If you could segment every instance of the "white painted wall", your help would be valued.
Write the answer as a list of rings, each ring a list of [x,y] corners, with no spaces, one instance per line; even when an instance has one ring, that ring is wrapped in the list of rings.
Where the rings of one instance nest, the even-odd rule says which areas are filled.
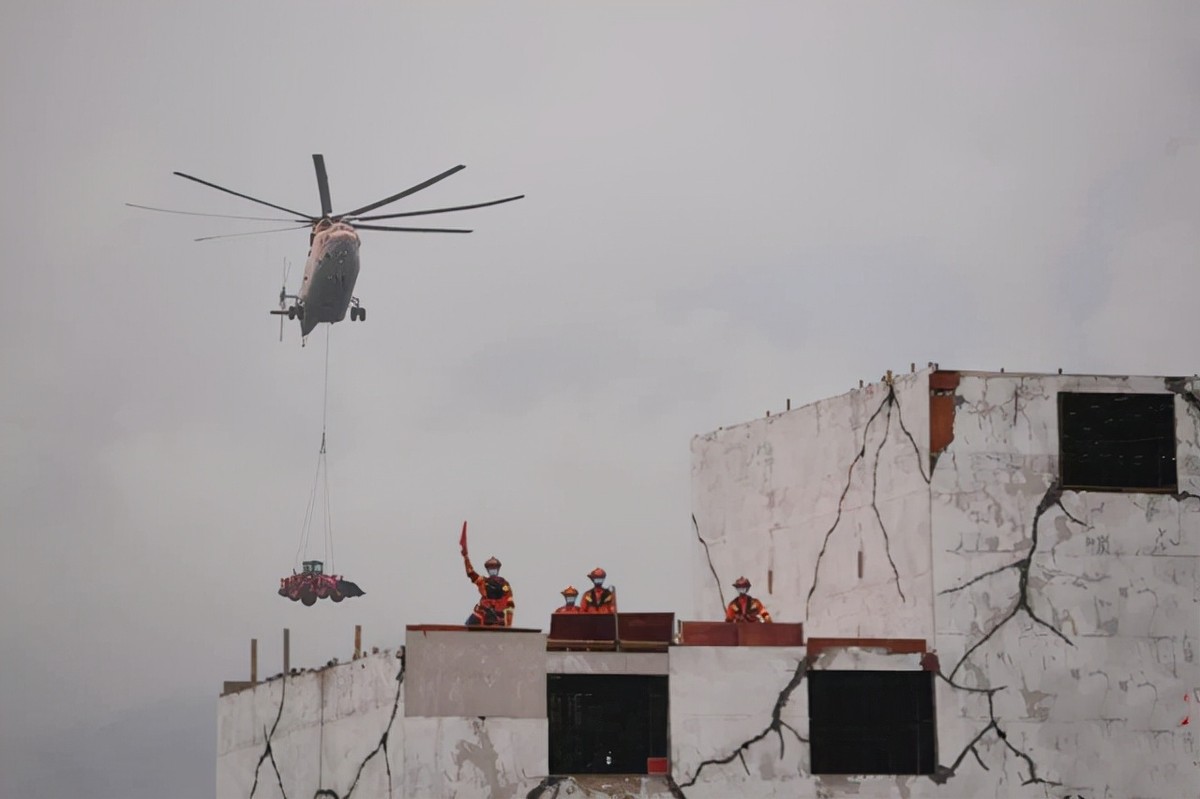
[[[400,796],[405,742],[400,674],[403,661],[387,652],[327,668],[278,679],[218,699],[217,797],[311,797],[323,789],[341,798],[353,787],[353,796],[375,797]],[[389,794],[388,766],[394,793]],[[379,746],[386,731],[386,747]]]
[[[924,372],[896,377],[894,394],[882,383],[789,411],[697,437],[692,441],[693,507],[699,535],[708,546],[695,545],[693,591],[700,618],[723,619],[724,608],[711,572],[715,568],[726,602],[735,594],[730,584],[743,574],[752,582],[751,594],[763,600],[776,621],[804,622],[807,636],[933,637],[930,531],[928,379]],[[859,577],[859,552],[863,552],[863,575]],[[773,571],[772,590],[768,591],[768,571]]]
[[[777,618],[805,622],[807,636],[921,637],[938,652],[943,678],[937,680],[939,764],[957,767],[944,786],[927,777],[815,778],[795,795],[940,797],[1200,797],[1200,748],[1192,731],[1200,719],[1200,667],[1194,654],[1200,634],[1200,430],[1200,404],[1176,397],[1180,496],[1099,492],[1048,493],[1058,477],[1058,391],[1167,392],[1164,378],[961,374],[953,440],[929,476],[928,372],[896,379],[896,398],[913,441],[868,421],[888,394],[880,385],[694,439],[693,488],[699,532],[709,549],[696,542],[696,601],[706,617],[716,619],[720,604],[708,557],[723,587],[744,572]],[[716,726],[710,743],[693,734],[679,742],[681,765],[728,749]],[[875,508],[879,509],[905,596],[901,602],[887,561]],[[778,783],[759,782],[752,765],[741,795],[774,796]],[[806,768],[789,757],[779,760],[776,777]],[[859,581],[854,560],[859,546],[865,550],[866,571]],[[765,571],[774,563],[774,593],[765,595]],[[840,502],[844,513],[835,527],[829,517]],[[769,708],[759,710],[762,725],[770,722]],[[1031,556],[1035,516],[1039,538]]]
[[[682,646],[670,649],[669,704],[672,775],[688,797],[769,796],[802,796],[801,787],[808,769],[808,748],[797,737],[808,737],[808,703],[806,687],[802,680],[788,694],[780,709],[780,725],[772,729],[774,709],[784,691],[804,668],[804,648],[768,647],[704,647]],[[744,749],[741,745],[761,735],[760,741]]]
[[[545,715],[544,636],[535,633],[498,635],[458,632],[410,633],[406,651],[423,650],[424,663],[415,668],[386,651],[348,663],[277,679],[219,699],[218,712],[217,797],[309,797],[379,799],[386,797],[519,797],[536,788],[548,770],[548,724]],[[502,664],[522,670],[521,681],[542,683],[539,696],[471,682],[481,663],[502,650],[512,657],[496,659],[499,678],[507,676]],[[430,691],[447,693],[441,701],[470,716],[417,716],[406,713],[405,695],[419,695],[430,706]],[[484,716],[481,710],[509,710],[511,715]],[[529,651],[542,658],[530,668]]]
[[[1011,742],[1037,765],[1037,776],[1069,785],[1078,795],[1166,797],[1200,795],[1200,753],[1191,726],[1180,726],[1200,699],[1200,667],[1193,653],[1200,631],[1197,560],[1200,555],[1200,498],[1106,492],[1067,492],[1038,519],[1038,540],[1028,567],[1027,607],[1068,641],[1033,619],[1020,603],[1021,569],[1013,565],[1031,553],[1033,520],[1058,472],[1058,391],[1165,393],[1164,379],[963,374],[959,388],[954,439],[934,472],[932,484],[937,640],[944,673],[966,686],[995,688],[995,716]],[[991,720],[985,701],[945,686],[939,696],[940,717],[943,763]],[[1179,490],[1200,495],[1200,440],[1197,409],[1176,397]],[[1014,763],[1020,779],[1029,779],[1029,766],[992,733],[980,748],[985,764]],[[996,783],[996,775],[985,773],[968,757],[963,773],[981,787]],[[1001,570],[960,591],[952,589],[995,569]]]

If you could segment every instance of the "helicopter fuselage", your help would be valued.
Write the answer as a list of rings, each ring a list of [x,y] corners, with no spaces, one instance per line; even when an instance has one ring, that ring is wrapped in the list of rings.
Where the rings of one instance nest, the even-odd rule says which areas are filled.
[[[298,293],[299,304],[304,310],[300,320],[302,335],[306,336],[320,323],[335,323],[344,320],[351,302],[359,270],[359,236],[351,226],[346,223],[323,220],[315,226],[302,284]]]

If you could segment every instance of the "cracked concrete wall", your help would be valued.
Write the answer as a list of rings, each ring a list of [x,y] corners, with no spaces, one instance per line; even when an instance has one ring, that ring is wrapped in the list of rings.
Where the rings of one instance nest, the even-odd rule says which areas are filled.
[[[778,619],[805,622],[809,637],[925,637],[938,658],[833,648],[810,660],[804,647],[672,647],[666,657],[670,691],[671,779],[549,778],[545,672],[607,673],[663,666],[657,655],[547,653],[541,634],[502,640],[487,633],[454,632],[407,663],[387,654],[263,684],[219,700],[217,796],[314,797],[472,796],[532,797],[798,797],[1175,799],[1198,795],[1200,748],[1192,731],[1200,720],[1200,667],[1195,652],[1200,633],[1200,404],[1185,382],[1151,378],[960,374],[952,441],[930,474],[928,374],[924,372],[693,440],[698,606],[706,617],[720,617],[723,588],[744,572]],[[835,777],[809,774],[807,675],[813,669],[932,669],[936,693],[938,770],[929,776]],[[1064,390],[1175,393],[1179,490],[1173,494],[1068,491],[1059,486],[1057,392]],[[416,715],[403,696],[407,690],[428,695],[426,715]],[[503,643],[504,653],[474,651]],[[494,696],[518,685],[517,696]]]
[[[693,589],[699,618],[723,619],[723,599],[732,598],[731,582],[743,573],[754,584],[750,592],[764,601],[777,621],[804,621],[806,636],[933,637],[930,531],[928,370],[896,377],[893,388],[882,382],[804,407],[693,438],[693,504],[697,537]]]
[[[938,463],[931,484],[938,649],[943,673],[958,684],[991,693],[967,692],[939,680],[937,700],[941,762],[949,763],[972,738],[991,725],[949,783],[974,796],[1043,796],[1044,781],[1059,783],[1050,795],[1169,797],[1194,795],[1200,782],[1200,751],[1186,719],[1200,697],[1200,668],[1194,655],[1200,628],[1197,562],[1200,555],[1200,415],[1194,400],[1175,398],[1179,495],[1058,490],[1058,391],[1167,393],[1165,379],[963,374],[956,391],[955,438]]]
[[[781,693],[791,684],[805,657],[805,649],[788,647],[685,647],[670,649],[669,705],[671,766],[674,779],[689,799],[738,795],[760,797],[812,795],[800,792],[800,786],[808,787],[808,747],[799,740],[808,736],[808,705],[806,688],[798,682],[780,704]],[[777,703],[779,708],[777,729],[771,727]]]
[[[402,727],[402,660],[390,653],[381,653],[347,663],[276,679],[218,699],[217,796],[274,799],[322,796],[335,799],[400,796],[405,737]]]
[[[744,700],[722,712],[689,716],[675,707],[675,648],[672,652],[672,742],[676,779],[685,796],[721,795],[732,783],[745,796],[793,796],[950,797],[1178,797],[1195,795],[1200,781],[1200,750],[1192,730],[1200,695],[1200,667],[1194,654],[1200,629],[1200,404],[1193,380],[963,373],[955,395],[954,437],[930,473],[928,372],[897,378],[894,395],[883,384],[694,439],[692,448],[696,543],[695,599],[701,617],[716,618],[728,583],[745,572],[777,618],[805,622],[808,637],[924,637],[939,655],[935,682],[938,728],[938,772],[926,777],[813,777],[804,773],[808,748],[786,738],[787,753],[771,752],[781,708],[738,679],[728,695],[718,690],[731,667],[695,659],[694,668],[680,670],[680,692]],[[1175,393],[1179,490],[1175,495],[1062,490],[1058,484],[1058,391]],[[821,667],[864,668],[877,656],[826,655]],[[758,676],[772,655],[750,650],[741,669]],[[904,416],[900,434],[886,422],[888,407]],[[862,580],[854,559],[860,547],[867,556]],[[768,569],[773,571],[774,591],[764,591]],[[784,707],[805,700],[796,689]],[[709,761],[698,779],[692,769]]]

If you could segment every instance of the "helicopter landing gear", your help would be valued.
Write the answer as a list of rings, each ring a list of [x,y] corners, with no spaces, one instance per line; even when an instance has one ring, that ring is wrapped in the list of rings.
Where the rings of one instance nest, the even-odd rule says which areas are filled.
[[[304,310],[303,306],[297,305],[292,305],[287,310],[287,315],[289,319],[298,319],[303,320],[304,316]]]
[[[366,308],[361,305],[359,299],[351,297],[352,306],[350,309],[350,317],[351,321],[366,321]]]

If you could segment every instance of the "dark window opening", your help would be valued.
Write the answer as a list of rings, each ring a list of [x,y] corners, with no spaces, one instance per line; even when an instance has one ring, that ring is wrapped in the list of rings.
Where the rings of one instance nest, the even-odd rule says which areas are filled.
[[[1059,393],[1059,420],[1061,478],[1064,488],[1175,491],[1177,486],[1175,416],[1174,394],[1067,393]]]
[[[605,773],[648,774],[648,758],[667,757],[668,691],[666,676],[551,674],[547,678],[549,729],[549,772],[556,775]]]
[[[925,671],[809,671],[808,680],[812,774],[929,774],[934,772],[936,756],[936,731],[933,706],[933,674]]]

